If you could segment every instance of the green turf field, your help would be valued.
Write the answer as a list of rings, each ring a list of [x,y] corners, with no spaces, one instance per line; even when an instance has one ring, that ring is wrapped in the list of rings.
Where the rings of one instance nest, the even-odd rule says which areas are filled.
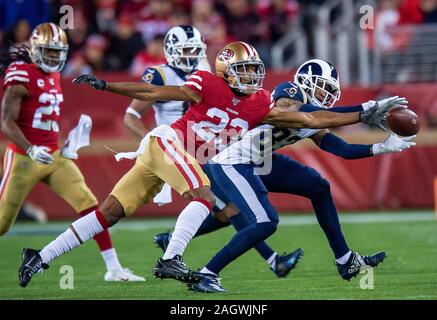
[[[330,250],[324,236],[312,215],[282,216],[279,229],[267,242],[280,253],[302,247],[306,255],[286,279],[278,279],[256,252],[252,250],[230,265],[221,273],[222,285],[230,292],[218,294],[204,294],[188,292],[184,285],[173,280],[157,280],[151,274],[152,267],[161,253],[152,242],[153,235],[171,228],[175,220],[127,220],[120,223],[112,230],[113,239],[123,265],[146,277],[146,283],[107,283],[103,282],[104,266],[95,244],[91,242],[51,263],[51,267],[41,275],[36,275],[27,288],[19,288],[17,281],[17,270],[21,260],[20,253],[22,247],[40,248],[66,227],[69,223],[54,223],[45,225],[31,224],[17,224],[7,237],[0,238],[0,299],[215,299],[276,299],[280,300],[297,299],[437,299],[437,223],[432,212],[406,212],[396,214],[390,213],[341,215],[343,229],[351,248],[365,254],[385,250],[389,256],[379,267],[374,269],[374,289],[360,289],[360,279],[356,278],[349,282],[342,280],[337,273]],[[235,233],[231,227],[193,240],[186,251],[185,260],[188,266],[196,269],[206,263],[209,259]],[[74,271],[74,289],[61,289],[59,284],[62,276],[59,269],[64,265],[71,265]]]

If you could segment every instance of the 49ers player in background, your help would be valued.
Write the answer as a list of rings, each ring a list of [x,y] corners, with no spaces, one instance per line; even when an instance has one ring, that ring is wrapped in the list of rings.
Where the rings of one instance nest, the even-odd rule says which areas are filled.
[[[2,102],[1,130],[10,141],[4,157],[4,174],[0,186],[0,235],[4,235],[14,223],[19,210],[28,194],[40,180],[68,203],[82,217],[95,210],[98,206],[97,200],[86,184],[80,171],[73,161],[62,156],[58,146],[60,107],[63,97],[60,81],[60,72],[65,64],[68,50],[67,37],[64,31],[54,23],[44,23],[34,29],[29,41],[30,47],[21,47],[18,52],[8,54],[2,58],[0,71],[4,71],[4,92]],[[112,244],[109,232],[106,230],[94,237],[99,247],[107,268],[104,280],[109,281],[144,281],[144,278],[132,274],[130,270],[122,268]]]

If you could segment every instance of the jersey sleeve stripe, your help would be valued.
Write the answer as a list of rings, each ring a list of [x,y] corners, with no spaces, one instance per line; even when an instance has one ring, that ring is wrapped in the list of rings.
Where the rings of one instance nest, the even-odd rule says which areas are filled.
[[[16,76],[12,76],[5,80],[5,84],[11,81],[15,80],[19,82],[29,82],[29,79],[24,77]]]
[[[15,71],[10,71],[6,73],[5,78],[7,78],[11,76],[18,75],[29,76],[28,72],[23,70],[19,70]]]
[[[199,84],[195,82],[191,81],[186,81],[184,85],[190,86],[194,86],[195,87],[199,90],[202,90],[202,86]]]
[[[166,77],[165,73],[162,69],[161,67],[157,66],[155,68],[159,73],[160,74],[163,81],[163,85],[166,85]]]
[[[189,80],[195,80],[193,79],[200,81],[198,82],[202,82],[203,81],[201,77],[196,75],[191,75],[186,79]]]

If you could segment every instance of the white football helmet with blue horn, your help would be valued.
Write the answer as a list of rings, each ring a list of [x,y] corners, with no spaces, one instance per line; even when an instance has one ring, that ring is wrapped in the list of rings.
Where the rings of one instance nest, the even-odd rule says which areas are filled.
[[[340,99],[340,89],[339,76],[336,68],[330,63],[321,59],[313,59],[305,62],[299,67],[295,75],[294,81],[304,90],[310,103],[323,108],[330,108]]]
[[[170,66],[180,69],[186,73],[190,73],[196,70],[200,61],[206,57],[206,44],[205,44],[202,36],[197,28],[189,25],[179,25],[181,26],[176,26],[170,29],[165,36],[164,45],[165,56],[167,61]]]

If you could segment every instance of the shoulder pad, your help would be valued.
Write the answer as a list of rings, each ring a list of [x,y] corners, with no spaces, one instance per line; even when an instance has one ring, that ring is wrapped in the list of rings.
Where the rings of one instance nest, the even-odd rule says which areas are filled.
[[[284,82],[276,86],[273,92],[272,91],[272,96],[275,101],[281,98],[288,98],[296,100],[301,102],[306,103],[306,96],[303,91],[296,83],[287,81],[289,82]]]
[[[154,67],[150,67],[145,70],[141,79],[145,82],[160,86],[161,86],[165,85],[166,81],[166,77],[164,72],[161,67],[158,66]]]

